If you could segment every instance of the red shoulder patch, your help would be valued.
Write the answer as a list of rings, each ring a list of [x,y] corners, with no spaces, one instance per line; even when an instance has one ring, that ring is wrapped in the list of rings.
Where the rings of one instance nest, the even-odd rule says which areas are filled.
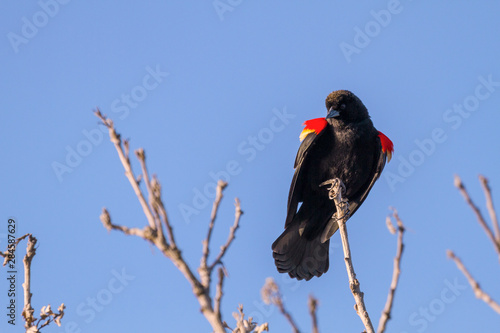
[[[392,153],[394,152],[394,146],[392,141],[385,135],[382,132],[378,131],[379,135],[378,136],[380,140],[382,148],[382,152],[386,154],[388,162],[390,161],[392,157]]]
[[[311,119],[304,122],[303,124],[305,127],[301,133],[300,136],[300,141],[302,141],[308,134],[313,132],[317,134],[318,134],[325,128],[328,123],[325,118],[314,118],[316,119]]]

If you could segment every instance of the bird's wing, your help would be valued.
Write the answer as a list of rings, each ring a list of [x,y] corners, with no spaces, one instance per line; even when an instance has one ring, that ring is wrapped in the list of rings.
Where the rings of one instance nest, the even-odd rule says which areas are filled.
[[[352,216],[364,201],[368,195],[373,186],[376,181],[380,176],[385,166],[387,159],[387,152],[383,152],[381,142],[378,136],[376,142],[377,147],[376,152],[374,159],[376,162],[373,166],[369,176],[365,185],[361,187],[363,190],[356,194],[349,202],[349,215]]]
[[[288,200],[287,215],[285,226],[286,229],[293,219],[294,216],[297,211],[298,203],[302,201],[302,198],[298,196],[302,192],[301,190],[303,179],[303,165],[308,153],[315,145],[318,139],[324,132],[323,129],[328,125],[324,117],[311,120],[304,122],[305,127],[301,134],[301,139],[303,139],[297,153],[294,165],[295,170],[290,187]]]
[[[376,154],[374,157],[375,162],[366,183],[361,188],[364,190],[355,194],[349,201],[349,218],[353,215],[365,200],[377,179],[379,178],[385,166],[386,162],[390,161],[393,151],[393,143],[382,133],[378,132],[379,134],[376,138],[375,142],[376,146]],[[323,242],[327,240],[335,233],[338,228],[338,226],[334,218],[329,221],[322,235],[321,240]]]

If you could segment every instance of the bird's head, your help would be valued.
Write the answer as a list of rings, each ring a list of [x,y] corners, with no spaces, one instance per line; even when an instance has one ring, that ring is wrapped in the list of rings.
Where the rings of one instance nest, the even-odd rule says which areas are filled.
[[[337,90],[328,95],[325,102],[328,114],[327,112],[326,120],[331,124],[338,122],[348,123],[361,121],[369,118],[368,111],[360,99],[351,92],[346,90]]]

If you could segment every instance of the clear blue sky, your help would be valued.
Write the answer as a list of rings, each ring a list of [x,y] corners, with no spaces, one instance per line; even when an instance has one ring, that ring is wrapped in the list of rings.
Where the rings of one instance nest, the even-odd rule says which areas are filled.
[[[182,250],[192,267],[197,267],[210,213],[210,188],[221,171],[232,170],[213,238],[213,253],[225,239],[234,214],[233,197],[240,197],[244,214],[237,237],[224,262],[228,271],[223,306],[224,319],[233,324],[232,313],[240,302],[259,321],[268,321],[272,332],[289,332],[288,325],[275,309],[263,305],[259,294],[266,277],[274,277],[281,286],[287,305],[303,331],[311,331],[306,299],[309,292],[320,298],[319,321],[321,332],[353,332],[362,330],[349,289],[338,234],[332,240],[330,271],[319,279],[299,283],[275,271],[270,245],[282,231],[289,185],[303,120],[325,116],[324,99],[332,90],[347,89],[357,94],[368,108],[376,127],[394,141],[396,153],[364,204],[348,224],[355,266],[372,320],[377,322],[384,304],[391,277],[397,238],[389,234],[384,223],[390,205],[397,207],[408,229],[401,279],[388,332],[490,332],[498,328],[499,316],[474,296],[464,277],[446,257],[446,248],[454,249],[489,293],[500,301],[500,268],[492,247],[453,184],[453,174],[460,174],[475,200],[486,213],[477,174],[489,176],[498,208],[500,195],[499,154],[500,68],[499,3],[484,2],[479,5],[464,1],[430,3],[410,0],[365,2],[233,1],[218,12],[211,1],[174,1],[122,2],[42,0],[29,2],[3,1],[0,5],[0,84],[2,110],[0,124],[2,156],[0,245],[5,249],[6,219],[13,215],[18,221],[18,236],[31,231],[40,240],[33,266],[33,303],[37,311],[47,303],[68,305],[62,328],[48,328],[46,332],[210,332],[188,284],[172,263],[140,239],[104,230],[98,216],[105,205],[115,223],[141,227],[147,223],[110,142],[102,135],[92,111],[97,105],[115,121],[118,131],[131,140],[132,149],[145,147],[150,171],[157,174],[163,185],[164,200]],[[6,323],[7,283],[1,277],[1,331],[15,332]],[[114,275],[124,273],[129,277],[120,288]],[[94,311],[88,301],[99,297],[103,303]],[[182,213],[187,207],[195,214]]]

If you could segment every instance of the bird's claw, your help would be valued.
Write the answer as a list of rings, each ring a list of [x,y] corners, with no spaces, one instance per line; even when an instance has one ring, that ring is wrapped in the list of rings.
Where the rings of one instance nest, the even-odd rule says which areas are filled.
[[[346,218],[346,217],[350,216],[350,213],[348,199],[342,196],[345,194],[346,190],[345,184],[338,178],[333,178],[322,183],[318,186],[322,186],[331,185],[328,189],[328,195],[330,200],[334,200],[336,205],[340,208],[341,211],[345,212],[343,216],[337,217],[335,213],[332,217],[335,221]]]
[[[350,216],[350,212],[349,208],[347,208],[345,214],[339,218],[336,218],[336,222],[337,221],[340,219],[344,219],[346,217]],[[347,200],[345,201],[343,201],[342,204],[347,204]]]
[[[336,197],[337,197],[338,192],[340,189],[340,195],[345,194],[346,190],[346,188],[343,182],[338,178],[335,178],[327,180],[319,185],[320,187],[328,185],[331,185],[328,189],[329,193],[329,199],[332,200]]]

